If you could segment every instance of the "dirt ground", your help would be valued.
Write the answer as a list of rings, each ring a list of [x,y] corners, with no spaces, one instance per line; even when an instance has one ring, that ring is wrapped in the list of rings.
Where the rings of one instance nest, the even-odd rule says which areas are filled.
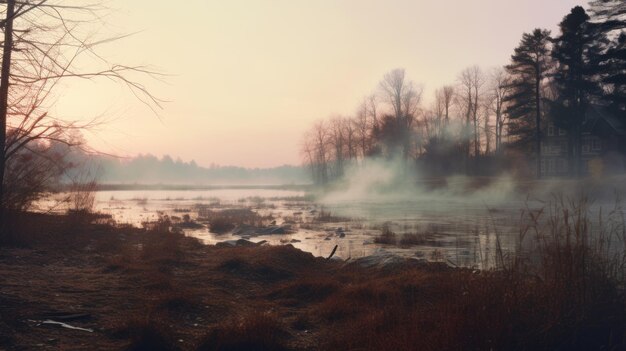
[[[29,215],[23,225],[25,233],[21,243],[0,248],[0,349],[17,350],[317,350],[344,349],[360,350],[463,349],[549,349],[556,345],[605,345],[622,343],[623,319],[609,319],[605,314],[588,323],[575,324],[572,330],[562,319],[555,323],[551,309],[539,309],[534,313],[524,312],[524,307],[547,298],[543,293],[521,294],[512,302],[509,289],[493,283],[498,275],[428,264],[398,264],[393,267],[363,267],[357,264],[318,258],[289,246],[218,247],[202,245],[195,239],[172,233],[87,224],[61,216]],[[533,292],[534,285],[524,289]]]

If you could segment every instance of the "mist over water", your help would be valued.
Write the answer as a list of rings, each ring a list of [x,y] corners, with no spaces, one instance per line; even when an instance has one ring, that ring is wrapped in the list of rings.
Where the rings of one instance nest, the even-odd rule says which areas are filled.
[[[424,202],[434,205],[433,201],[444,203],[476,203],[493,206],[510,201],[520,195],[516,190],[516,183],[513,177],[506,175],[482,180],[460,175],[439,179],[424,179],[414,175],[419,174],[419,170],[398,158],[392,159],[366,159],[363,164],[349,167],[344,176],[330,191],[323,193],[320,197],[320,203],[330,206],[334,204],[347,203],[370,203],[388,204],[400,202]]]
[[[505,252],[512,252],[518,244],[521,229],[530,223],[529,214],[543,212],[538,218],[540,227],[546,224],[555,206],[574,206],[584,202],[584,212],[588,217],[592,226],[597,227],[600,214],[612,213],[618,217],[625,213],[620,206],[620,195],[625,193],[622,178],[593,178],[582,180],[551,179],[539,180],[516,179],[513,175],[505,174],[495,177],[481,177],[454,176],[438,179],[430,179],[418,176],[419,170],[398,159],[367,159],[363,164],[349,167],[341,180],[329,189],[320,193],[318,202],[328,211],[335,215],[357,219],[367,227],[379,230],[384,225],[397,234],[399,240],[405,234],[417,234],[424,239],[418,247],[400,248],[384,244],[381,249],[408,256],[429,257],[431,252],[436,252],[455,264],[473,266],[491,266],[497,240]],[[591,231],[595,236],[595,228]]]
[[[339,180],[308,195],[302,190],[289,190],[254,188],[234,188],[212,189],[102,191],[98,193],[96,209],[112,215],[116,221],[140,226],[145,221],[156,220],[164,214],[176,219],[186,213],[197,219],[199,209],[209,207],[217,211],[235,208],[249,208],[263,215],[273,215],[278,225],[293,223],[295,231],[285,235],[266,235],[246,238],[257,241],[263,240],[276,245],[289,244],[318,256],[327,256],[337,244],[336,256],[345,259],[384,253],[434,260],[444,260],[457,266],[488,267],[495,265],[494,254],[498,245],[506,252],[513,252],[517,246],[520,229],[526,224],[530,212],[537,212],[559,201],[577,201],[585,195],[589,196],[588,212],[591,219],[596,218],[601,208],[605,211],[615,208],[616,194],[624,194],[622,178],[591,178],[584,180],[547,179],[530,181],[508,173],[493,177],[472,177],[460,175],[438,178],[428,178],[413,163],[397,158],[370,158],[345,168],[345,173]],[[196,236],[209,244],[242,238],[234,233],[220,235],[212,233],[206,227],[187,231],[188,235]],[[376,242],[385,227],[396,235],[395,243],[387,244]],[[409,245],[401,243],[406,235],[418,237],[418,241]],[[329,219],[321,218],[326,214],[331,214]]]
[[[457,204],[486,208],[508,207],[515,205],[546,202],[556,197],[563,197],[570,200],[585,197],[597,203],[605,203],[612,202],[626,191],[626,178],[622,176],[606,177],[592,177],[585,179],[573,179],[549,178],[540,180],[526,179],[505,173],[490,177],[476,177],[457,175],[439,178],[429,178],[422,175],[417,167],[397,157],[392,159],[376,158],[365,159],[361,164],[348,166],[344,176],[330,187],[319,192],[318,199],[321,204],[328,206],[359,203],[389,205],[396,203],[416,202],[432,209],[439,208],[446,211],[448,205]]]

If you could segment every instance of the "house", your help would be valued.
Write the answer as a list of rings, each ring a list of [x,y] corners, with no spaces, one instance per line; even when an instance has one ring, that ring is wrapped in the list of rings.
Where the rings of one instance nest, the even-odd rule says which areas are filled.
[[[601,175],[611,173],[622,173],[626,171],[626,127],[623,122],[601,107],[593,106],[587,110],[581,130],[581,146],[582,174],[587,175]],[[568,131],[558,127],[549,121],[545,127],[541,144],[541,176],[546,177],[566,176],[574,173],[568,151],[569,143]]]

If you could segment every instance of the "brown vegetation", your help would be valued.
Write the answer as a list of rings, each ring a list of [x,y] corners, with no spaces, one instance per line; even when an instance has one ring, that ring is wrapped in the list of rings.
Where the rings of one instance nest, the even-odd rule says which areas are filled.
[[[264,216],[260,215],[259,213],[248,208],[235,208],[231,209],[214,210],[204,209],[199,212],[199,219],[208,222],[209,224],[210,231],[217,234],[223,234],[228,232],[241,225],[248,225],[258,227],[264,226],[271,222],[273,219],[272,215]]]
[[[381,233],[380,235],[374,238],[374,242],[378,244],[395,245],[397,242],[397,234],[390,229],[390,225],[389,223],[385,223],[382,228]]]
[[[327,211],[323,208],[319,210],[318,214],[315,218],[316,221],[320,222],[329,223],[346,222],[351,220],[350,218],[338,216],[333,215],[330,211]]]
[[[616,211],[604,215],[605,236],[598,241],[590,240],[583,206],[571,206],[564,202],[560,206],[527,213],[529,220],[519,235],[528,240],[544,213],[551,229],[533,240],[539,247],[520,247],[519,253],[527,249],[540,255],[520,257],[500,252],[496,271],[447,268],[441,264],[407,264],[366,269],[358,264],[327,261],[287,246],[225,247],[204,246],[192,238],[157,230],[148,231],[97,224],[67,227],[67,217],[24,214],[21,247],[0,247],[0,273],[4,280],[0,288],[0,347],[10,350],[29,348],[80,350],[86,349],[123,350],[343,350],[566,349],[571,350],[616,349],[625,348],[626,312],[620,274],[624,271],[611,258],[606,243],[609,234],[624,234]],[[82,316],[65,322],[78,327],[93,329],[93,333],[40,324],[42,320],[66,315]]]

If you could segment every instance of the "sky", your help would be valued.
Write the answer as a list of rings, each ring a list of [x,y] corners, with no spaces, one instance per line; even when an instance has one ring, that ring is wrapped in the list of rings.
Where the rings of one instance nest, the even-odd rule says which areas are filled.
[[[576,0],[376,0],[187,0],[180,2],[145,0],[107,0],[109,9],[101,24],[91,29],[100,36],[133,35],[99,47],[99,53],[111,62],[146,66],[165,75],[158,79],[133,75],[164,103],[156,112],[137,99],[124,85],[106,80],[65,81],[59,88],[51,113],[69,120],[84,120],[99,117],[107,121],[84,135],[95,150],[122,156],[142,154],[169,155],[187,161],[195,160],[199,165],[235,165],[249,167],[271,167],[286,164],[300,165],[300,151],[303,134],[317,120],[337,115],[350,116],[364,97],[375,91],[382,76],[393,68],[405,68],[410,79],[423,86],[426,101],[442,85],[455,83],[458,73],[468,66],[477,65],[486,68],[505,65],[523,33],[538,27],[557,31],[557,25],[573,6],[587,4]],[[83,61],[80,68],[89,71],[90,61]]]

